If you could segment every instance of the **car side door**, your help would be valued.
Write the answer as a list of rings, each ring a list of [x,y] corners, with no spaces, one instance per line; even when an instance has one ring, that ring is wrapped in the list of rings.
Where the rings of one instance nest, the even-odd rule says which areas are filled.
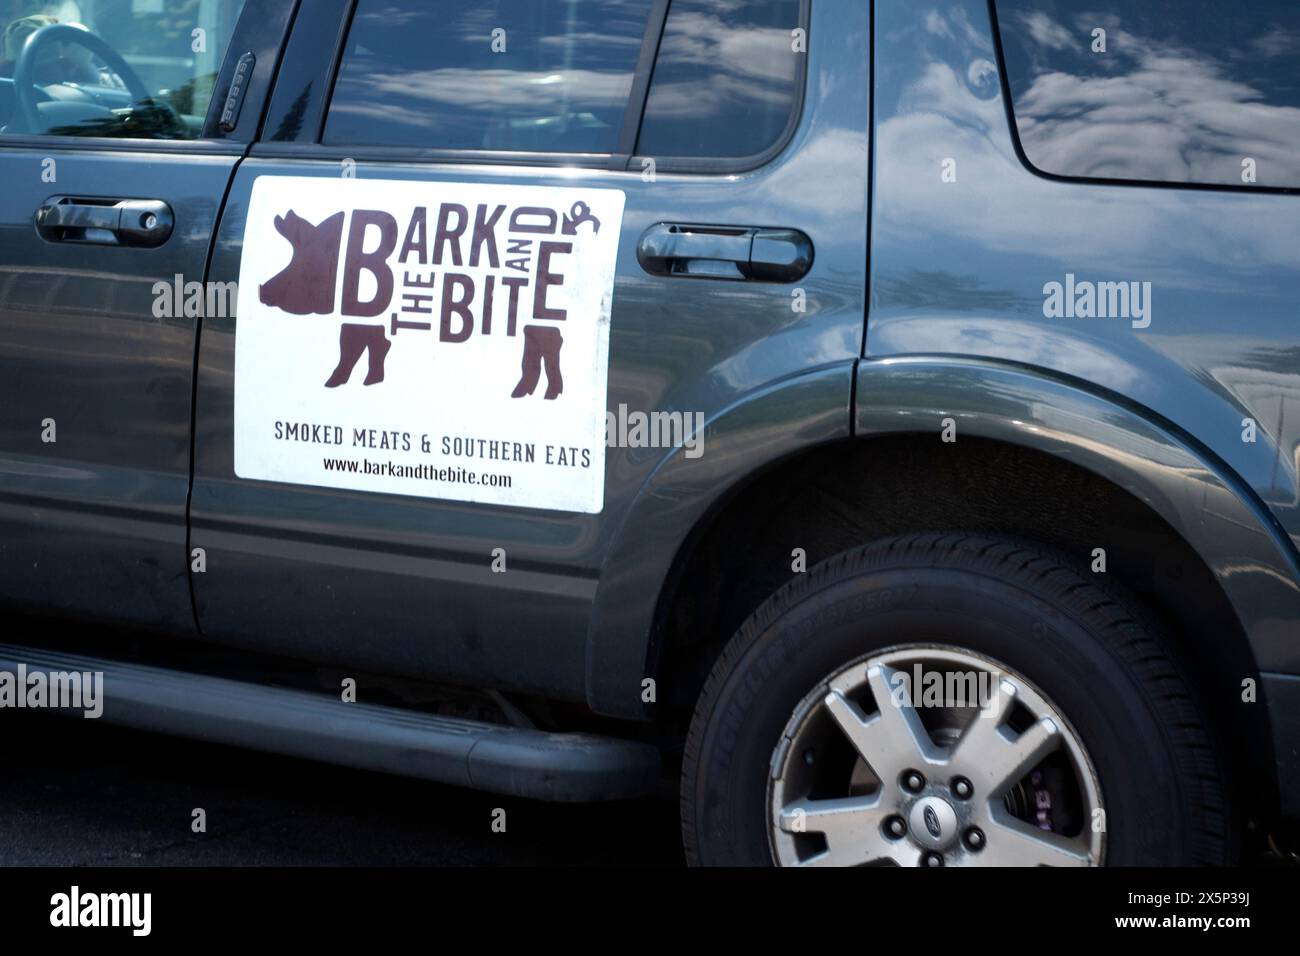
[[[173,0],[138,5],[121,0],[51,4],[51,12],[8,20],[0,86],[0,409],[0,602],[46,612],[182,632],[194,630],[186,557],[193,368],[205,270],[218,211],[234,168],[255,132],[288,7],[263,0],[227,0],[199,5]],[[241,112],[221,117],[228,100]]]
[[[827,3],[821,44],[800,0],[748,0],[722,8],[698,0],[504,4],[358,2],[350,23],[342,0],[337,14],[294,27],[261,140],[235,176],[213,257],[213,279],[239,282],[239,316],[205,322],[199,362],[193,538],[208,554],[208,571],[193,580],[201,628],[209,640],[366,669],[585,700],[588,630],[604,561],[629,509],[658,464],[673,454],[702,455],[707,423],[772,382],[860,355],[866,246],[866,59],[840,81],[857,84],[861,97],[820,97],[834,47],[867,39],[866,15],[851,4]],[[831,140],[843,147],[832,171],[823,148]],[[849,377],[839,407],[848,429]],[[645,434],[653,416],[667,440]]]

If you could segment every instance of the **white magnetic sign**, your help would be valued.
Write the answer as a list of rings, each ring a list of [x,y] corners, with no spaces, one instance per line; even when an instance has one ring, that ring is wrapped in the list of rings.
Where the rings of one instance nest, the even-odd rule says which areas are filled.
[[[261,176],[252,185],[238,284],[235,372],[234,464],[237,477],[372,492],[598,514],[603,504],[609,327],[624,194],[617,189],[358,179]]]

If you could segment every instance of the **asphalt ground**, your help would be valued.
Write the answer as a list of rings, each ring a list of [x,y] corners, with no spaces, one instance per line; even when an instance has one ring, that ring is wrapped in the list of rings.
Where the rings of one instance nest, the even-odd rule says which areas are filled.
[[[680,866],[683,862],[675,802],[669,797],[603,804],[559,805],[528,801],[126,729],[95,720],[0,709],[4,769],[0,776],[0,866],[118,866],[555,865]],[[205,811],[207,832],[193,833],[194,810]]]
[[[548,804],[122,728],[98,720],[0,708],[0,866],[576,866],[675,867],[683,865],[676,801],[668,790],[660,797],[600,804]],[[1300,858],[1271,850],[1259,833],[1248,838],[1243,861],[1248,866],[1294,866]],[[204,810],[206,832],[193,831],[196,809]]]

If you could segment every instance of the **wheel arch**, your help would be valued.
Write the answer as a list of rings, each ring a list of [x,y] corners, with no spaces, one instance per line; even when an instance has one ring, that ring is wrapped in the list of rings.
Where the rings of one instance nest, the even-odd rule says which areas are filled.
[[[624,549],[637,533],[676,539],[671,561],[651,584],[644,565],[633,578],[654,590],[653,610],[639,625],[633,606],[595,620],[588,653],[590,702],[598,710],[645,718],[687,703],[710,664],[708,645],[725,642],[739,608],[753,607],[792,573],[793,547],[804,547],[808,566],[871,533],[928,529],[924,523],[971,507],[969,483],[998,484],[989,497],[1006,499],[987,521],[1020,507],[1019,531],[1056,545],[1098,513],[1132,525],[1108,550],[1111,573],[1133,582],[1176,622],[1198,628],[1192,638],[1237,689],[1217,717],[1246,738],[1250,761],[1276,785],[1267,702],[1255,707],[1240,702],[1240,679],[1259,680],[1262,672],[1293,672],[1297,662],[1293,622],[1300,620],[1300,566],[1289,540],[1253,492],[1208,451],[1159,420],[1112,397],[1035,370],[979,360],[919,357],[858,363],[851,434],[834,428],[833,401],[841,370],[822,370],[819,382],[797,380],[804,397],[828,403],[815,430],[801,416],[796,436],[782,436],[769,416],[789,407],[790,392],[777,387],[732,423],[709,423],[722,438],[705,449],[728,460],[708,472],[716,480],[698,501],[674,478],[671,456],[651,478],[619,535]],[[617,703],[601,695],[618,677],[592,682],[592,675],[609,664],[615,643],[625,655],[641,653]],[[947,500],[928,510],[909,502],[874,524],[864,520],[887,493],[906,497],[913,485],[913,497],[946,487]],[[1008,504],[1066,481],[1080,518],[1049,535],[1061,504],[1037,500]],[[642,706],[640,676],[656,679],[657,704]],[[726,593],[732,607],[718,611],[700,597],[708,589]],[[737,562],[746,573],[728,578],[718,562]],[[957,441],[943,443],[939,432],[950,417]],[[682,649],[703,644],[707,649],[694,661]],[[696,517],[686,530],[674,520],[689,511]],[[1191,601],[1173,600],[1180,587],[1193,594]],[[927,480],[917,480],[916,469],[929,469]],[[658,505],[639,514],[650,499]]]
[[[648,477],[621,522],[603,562],[589,626],[586,665],[587,704],[597,713],[624,718],[653,719],[653,710],[644,703],[642,681],[651,675],[645,666],[656,643],[663,600],[670,593],[697,536],[709,529],[716,512],[753,478],[776,463],[851,435],[854,360],[825,366],[773,383],[724,409],[705,422],[700,455],[692,460],[680,446],[667,454]]]

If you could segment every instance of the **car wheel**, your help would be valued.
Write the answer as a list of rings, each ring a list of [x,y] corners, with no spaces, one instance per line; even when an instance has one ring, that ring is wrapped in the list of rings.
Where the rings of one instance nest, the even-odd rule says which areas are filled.
[[[700,694],[684,751],[681,805],[687,858],[691,863],[730,865],[1179,865],[1224,863],[1231,844],[1216,755],[1209,732],[1163,636],[1138,604],[1049,550],[1010,539],[930,534],[888,539],[837,555],[795,578],[755,611],[725,648]]]

